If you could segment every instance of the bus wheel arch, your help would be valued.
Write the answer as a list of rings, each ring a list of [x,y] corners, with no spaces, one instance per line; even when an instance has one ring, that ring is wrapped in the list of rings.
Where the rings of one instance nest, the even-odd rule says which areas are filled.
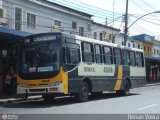
[[[90,79],[86,77],[86,78],[83,79],[82,82],[86,82],[87,83],[89,88],[89,92],[93,91],[92,90],[92,84]]]
[[[91,91],[91,83],[89,79],[88,78],[84,78],[81,82],[81,85],[78,93],[76,97],[77,97],[77,99],[81,102],[87,101],[89,96],[89,92]]]
[[[129,78],[127,77],[124,82],[123,86],[122,95],[127,96],[130,94],[131,84],[131,82]]]
[[[131,81],[129,77],[126,77],[124,82],[126,82],[126,80],[129,84],[130,88],[132,87]]]
[[[122,96],[128,96],[130,93],[131,86],[131,82],[129,78],[127,77],[126,77],[123,83],[123,86],[121,90],[116,91],[116,94]]]

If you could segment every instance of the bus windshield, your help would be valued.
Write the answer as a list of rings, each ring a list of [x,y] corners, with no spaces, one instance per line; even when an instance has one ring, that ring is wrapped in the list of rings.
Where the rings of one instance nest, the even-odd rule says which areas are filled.
[[[59,47],[57,43],[49,43],[45,42],[47,43],[41,43],[33,45],[27,45],[22,48],[22,61],[21,72],[24,73],[36,72],[38,73],[43,72],[47,72],[58,71],[59,69]]]

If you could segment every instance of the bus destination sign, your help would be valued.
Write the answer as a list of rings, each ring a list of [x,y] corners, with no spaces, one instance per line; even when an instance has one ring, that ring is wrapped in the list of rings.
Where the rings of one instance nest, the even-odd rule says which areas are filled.
[[[56,40],[57,39],[57,35],[42,35],[44,36],[39,36],[32,38],[34,39],[29,38],[25,39],[25,43],[36,42],[40,42],[47,41]]]

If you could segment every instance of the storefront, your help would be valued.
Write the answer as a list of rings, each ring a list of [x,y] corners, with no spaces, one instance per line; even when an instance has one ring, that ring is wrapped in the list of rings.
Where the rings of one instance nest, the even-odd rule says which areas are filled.
[[[18,49],[18,44],[22,38],[23,37],[29,35],[29,33],[25,32],[23,32],[11,29],[1,28],[0,26],[0,93],[4,92],[6,90],[4,90],[6,82],[6,77],[9,71],[9,70],[11,67],[11,65],[15,72],[16,70],[17,57]]]
[[[145,57],[146,63],[146,78],[147,82],[160,82],[160,58],[158,57],[147,57],[149,56]]]

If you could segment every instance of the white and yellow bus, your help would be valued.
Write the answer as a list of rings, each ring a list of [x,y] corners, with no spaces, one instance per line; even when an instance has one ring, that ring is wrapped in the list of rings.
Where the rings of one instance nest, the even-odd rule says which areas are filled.
[[[101,93],[104,91],[116,91],[117,94],[125,95],[129,95],[131,88],[139,87],[144,85],[146,76],[145,69],[145,63],[143,53],[143,51],[139,49],[125,47],[123,46],[119,46],[116,44],[106,42],[78,36],[59,32],[54,33],[44,33],[32,35],[27,37],[22,40],[20,47],[19,68],[17,76],[17,94],[23,94],[28,95],[37,94],[42,95],[43,99],[47,101],[51,101],[58,94],[74,95],[81,101],[86,101],[90,93],[92,94]]]

